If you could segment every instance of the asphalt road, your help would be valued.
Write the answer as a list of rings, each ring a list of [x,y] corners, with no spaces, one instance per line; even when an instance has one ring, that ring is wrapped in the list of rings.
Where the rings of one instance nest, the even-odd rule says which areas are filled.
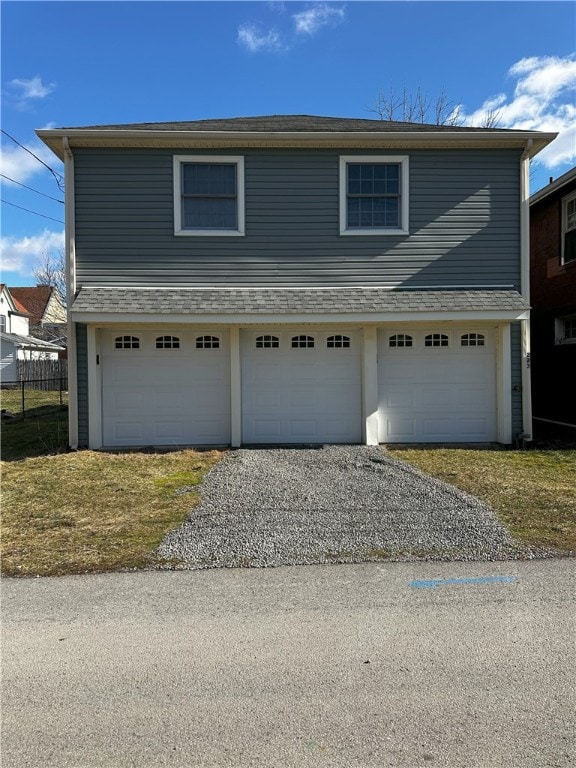
[[[157,572],[2,581],[3,649],[2,768],[99,768],[295,766],[518,768],[568,767],[576,765],[574,560],[486,563],[404,563],[291,567],[270,569]]]

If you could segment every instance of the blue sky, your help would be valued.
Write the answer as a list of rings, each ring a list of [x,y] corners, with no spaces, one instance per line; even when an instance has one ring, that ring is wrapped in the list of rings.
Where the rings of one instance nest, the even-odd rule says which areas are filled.
[[[463,124],[474,123],[488,107],[500,114],[499,127],[557,131],[561,134],[533,167],[532,192],[576,163],[576,5],[572,2],[407,2],[143,2],[13,2],[2,1],[2,128],[59,173],[63,167],[35,137],[35,128],[140,122],[154,122],[266,114],[307,114],[369,118],[380,94],[422,91],[434,101],[442,92],[459,111]],[[2,168],[2,199],[2,230],[3,281],[11,285],[35,284],[31,272],[39,256],[47,249],[60,247],[63,237],[63,204],[14,183],[24,184],[57,199],[63,199],[52,173],[3,134],[1,138]]]

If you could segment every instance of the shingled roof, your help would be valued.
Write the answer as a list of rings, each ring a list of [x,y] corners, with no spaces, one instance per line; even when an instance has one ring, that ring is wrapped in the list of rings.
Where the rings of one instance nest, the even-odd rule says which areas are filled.
[[[30,316],[30,322],[32,326],[39,325],[42,321],[54,288],[46,285],[40,286],[16,287],[10,288],[11,296],[22,305]]]
[[[241,117],[218,119],[205,119],[193,121],[159,122],[84,126],[63,128],[62,130],[81,130],[118,131],[122,130],[139,131],[215,131],[228,132],[232,131],[245,132],[416,132],[489,132],[502,130],[471,127],[393,121],[377,119],[367,119],[297,115],[271,115],[267,116]]]
[[[155,289],[85,287],[81,289],[72,307],[72,313],[123,313],[167,315],[212,315],[336,315],[397,313],[401,312],[516,311],[522,312],[528,308],[526,301],[515,290],[393,290],[381,288],[287,289],[242,289],[238,288],[222,289]]]

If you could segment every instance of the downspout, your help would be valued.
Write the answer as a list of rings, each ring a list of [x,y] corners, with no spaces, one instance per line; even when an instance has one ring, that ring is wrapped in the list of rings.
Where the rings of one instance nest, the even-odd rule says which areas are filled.
[[[68,358],[69,441],[70,448],[78,449],[78,397],[77,374],[76,327],[71,317],[71,307],[75,297],[76,287],[75,260],[75,187],[74,160],[68,139],[65,135],[62,140],[65,158],[65,235],[67,310]]]
[[[527,304],[530,305],[530,239],[529,184],[529,159],[534,139],[528,139],[520,160],[520,245],[521,267],[521,293]],[[532,408],[530,368],[531,364],[530,321],[529,316],[527,320],[520,320],[521,336],[522,415],[522,431],[519,442],[523,445],[526,441],[532,441]]]

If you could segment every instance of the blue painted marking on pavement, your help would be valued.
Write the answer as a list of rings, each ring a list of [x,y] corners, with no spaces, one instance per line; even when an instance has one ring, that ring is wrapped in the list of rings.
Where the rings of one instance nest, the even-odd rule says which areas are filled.
[[[438,586],[468,584],[480,584],[503,583],[512,583],[518,580],[516,576],[482,576],[480,577],[469,577],[442,579],[420,580],[415,580],[409,583],[409,586],[419,588],[428,588],[433,589]]]

